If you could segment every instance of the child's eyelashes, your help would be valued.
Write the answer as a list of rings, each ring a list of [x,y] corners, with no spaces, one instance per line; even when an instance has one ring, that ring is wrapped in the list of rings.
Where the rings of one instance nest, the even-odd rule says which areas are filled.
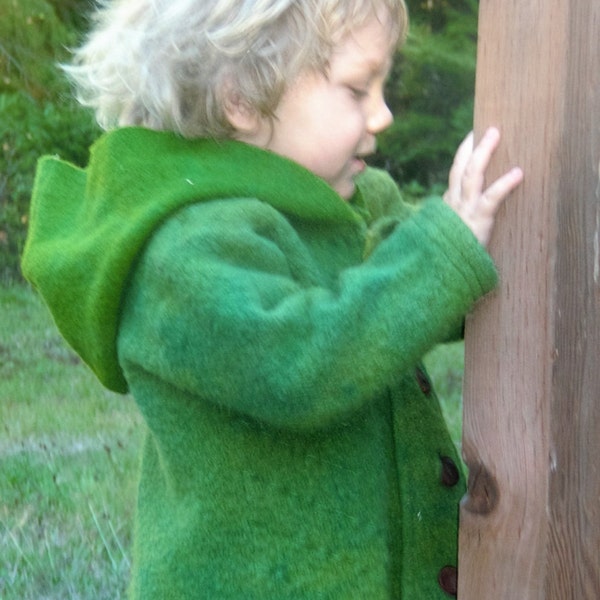
[[[355,99],[360,100],[364,99],[365,98],[369,95],[369,90],[367,89],[362,88],[353,86],[347,86],[351,94]]]

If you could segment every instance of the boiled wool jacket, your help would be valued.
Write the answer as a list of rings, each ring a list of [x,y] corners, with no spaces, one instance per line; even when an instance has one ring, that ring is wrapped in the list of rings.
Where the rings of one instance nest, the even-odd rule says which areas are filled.
[[[135,529],[131,598],[142,600],[346,600],[436,600],[450,597],[455,579],[458,503],[464,491],[464,478],[429,379],[419,362],[424,353],[456,332],[470,307],[496,283],[496,273],[489,256],[455,214],[439,199],[429,199],[416,209],[403,203],[394,183],[383,173],[369,169],[360,179],[355,197],[345,203],[327,184],[291,161],[235,141],[185,140],[168,133],[126,127],[105,135],[92,149],[90,164],[84,171],[54,158],[43,159],[37,174],[23,271],[45,298],[62,333],[108,388],[133,395],[149,428],[143,451]]]

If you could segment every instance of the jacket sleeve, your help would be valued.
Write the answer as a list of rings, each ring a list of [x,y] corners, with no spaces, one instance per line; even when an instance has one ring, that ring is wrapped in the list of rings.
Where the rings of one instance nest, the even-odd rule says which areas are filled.
[[[309,428],[340,422],[366,404],[437,343],[450,336],[475,301],[495,285],[496,275],[491,259],[458,218],[440,200],[427,202],[412,218],[398,222],[365,260],[347,266],[329,281],[321,274],[315,255],[319,246],[307,243],[281,214],[258,200],[228,200],[203,203],[186,208],[166,222],[152,237],[140,260],[126,294],[118,342],[120,362],[135,396],[137,382],[150,380],[274,426]]]

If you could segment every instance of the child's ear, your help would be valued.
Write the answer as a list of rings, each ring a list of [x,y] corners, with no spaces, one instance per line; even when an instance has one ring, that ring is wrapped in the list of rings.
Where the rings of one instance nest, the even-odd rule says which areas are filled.
[[[262,119],[258,111],[254,108],[231,86],[225,86],[223,97],[225,115],[229,123],[236,133],[235,137],[242,138],[249,136],[256,135],[261,127]]]

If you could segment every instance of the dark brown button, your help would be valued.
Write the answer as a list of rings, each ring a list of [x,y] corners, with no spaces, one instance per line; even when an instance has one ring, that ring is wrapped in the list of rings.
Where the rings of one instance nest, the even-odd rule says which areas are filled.
[[[444,456],[440,456],[441,466],[441,471],[440,480],[443,486],[448,487],[452,487],[456,485],[459,481],[460,477],[460,473],[454,461],[450,457]]]
[[[425,395],[429,395],[432,391],[432,387],[430,382],[425,372],[418,366],[415,371],[415,376],[419,386],[421,390]]]
[[[438,582],[442,590],[450,596],[453,597],[457,597],[458,575],[456,567],[450,566],[445,566],[440,571],[438,575]]]

